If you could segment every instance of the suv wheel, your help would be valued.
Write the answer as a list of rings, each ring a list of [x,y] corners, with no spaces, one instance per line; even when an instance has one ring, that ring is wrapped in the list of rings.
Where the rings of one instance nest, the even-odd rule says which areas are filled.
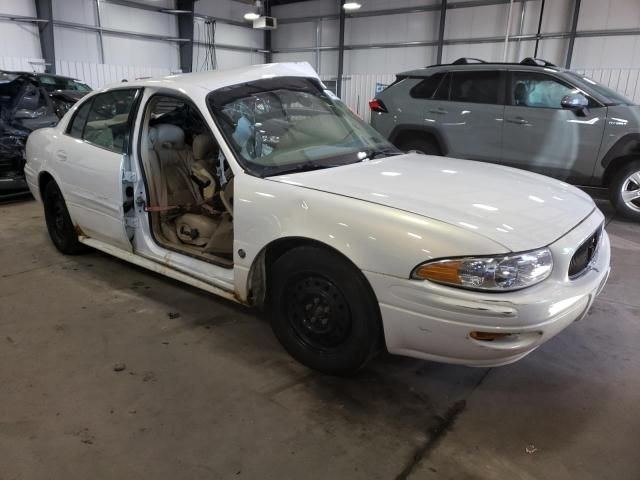
[[[347,262],[339,255],[323,248],[303,246],[291,250],[276,260],[271,271],[271,292],[270,297],[271,323],[275,334],[284,347],[296,360],[309,367],[324,373],[339,375],[353,374],[363,367],[381,348],[382,333],[377,302],[361,272]]]
[[[441,155],[440,149],[438,147],[436,143],[429,139],[422,139],[418,138],[401,142],[398,146],[398,148],[406,152],[410,152],[423,154],[430,155]]]
[[[612,180],[610,187],[610,197],[611,201],[618,213],[625,217],[633,220],[640,221],[640,160],[635,160],[621,168],[615,175]]]

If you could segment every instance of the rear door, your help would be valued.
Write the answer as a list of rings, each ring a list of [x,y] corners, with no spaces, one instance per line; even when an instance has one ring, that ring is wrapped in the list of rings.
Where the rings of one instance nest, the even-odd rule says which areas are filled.
[[[501,157],[503,116],[504,112],[504,92],[505,72],[500,70],[488,70],[475,69],[471,70],[451,70],[440,84],[425,112],[425,123],[436,127],[447,148],[447,155],[453,157],[494,162],[499,162]]]
[[[135,210],[133,206],[133,183],[135,179],[130,176],[130,160],[135,114],[141,92],[136,89],[119,89],[93,96],[76,111],[54,154],[54,161],[63,183],[63,193],[72,217],[77,226],[85,235],[132,252],[132,241],[135,224]]]
[[[590,106],[582,114],[561,108],[561,101],[564,96],[574,93],[585,93],[568,83],[547,73],[523,70],[510,72],[508,105],[505,110],[505,116],[503,148],[503,163],[508,165],[533,171],[574,183],[586,184],[590,181],[602,140],[606,117],[606,108],[593,99],[589,98]]]

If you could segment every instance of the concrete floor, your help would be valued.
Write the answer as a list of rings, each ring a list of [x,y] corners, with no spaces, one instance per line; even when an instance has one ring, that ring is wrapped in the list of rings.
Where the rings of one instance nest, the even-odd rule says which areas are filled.
[[[516,365],[492,369],[471,369],[384,355],[355,379],[336,379],[313,373],[293,361],[279,346],[266,322],[251,311],[96,252],[68,258],[56,252],[47,237],[41,207],[31,200],[0,206],[0,479],[286,479],[395,479],[640,479],[640,325],[640,225],[615,219],[607,226],[613,243],[613,272],[609,284],[589,315]],[[113,371],[118,362],[127,366],[122,372]]]

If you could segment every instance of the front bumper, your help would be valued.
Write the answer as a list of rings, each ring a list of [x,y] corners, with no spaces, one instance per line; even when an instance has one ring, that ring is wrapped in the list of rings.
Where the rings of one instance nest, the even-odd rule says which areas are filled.
[[[574,322],[583,318],[606,283],[610,269],[610,245],[608,235],[604,232],[599,249],[589,270],[577,279],[570,280],[567,273],[570,260],[576,250],[602,223],[604,219],[600,211],[596,209],[593,214],[566,235],[549,246],[554,259],[554,269],[550,277],[538,285],[517,292],[495,293],[475,292],[436,284],[432,282],[398,278],[370,272],[364,272],[373,287],[380,305],[387,348],[390,353],[437,361],[483,367],[504,365],[519,360]],[[474,332],[509,333],[507,337],[491,341],[476,340],[469,335]]]

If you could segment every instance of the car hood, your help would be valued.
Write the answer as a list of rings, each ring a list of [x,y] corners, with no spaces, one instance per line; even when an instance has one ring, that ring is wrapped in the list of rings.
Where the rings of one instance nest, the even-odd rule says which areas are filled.
[[[453,225],[484,236],[512,251],[524,251],[549,245],[572,229],[590,214],[595,208],[593,200],[583,192],[565,183],[526,171],[479,162],[418,154],[407,154],[333,168],[278,176],[268,179],[387,206]]]

